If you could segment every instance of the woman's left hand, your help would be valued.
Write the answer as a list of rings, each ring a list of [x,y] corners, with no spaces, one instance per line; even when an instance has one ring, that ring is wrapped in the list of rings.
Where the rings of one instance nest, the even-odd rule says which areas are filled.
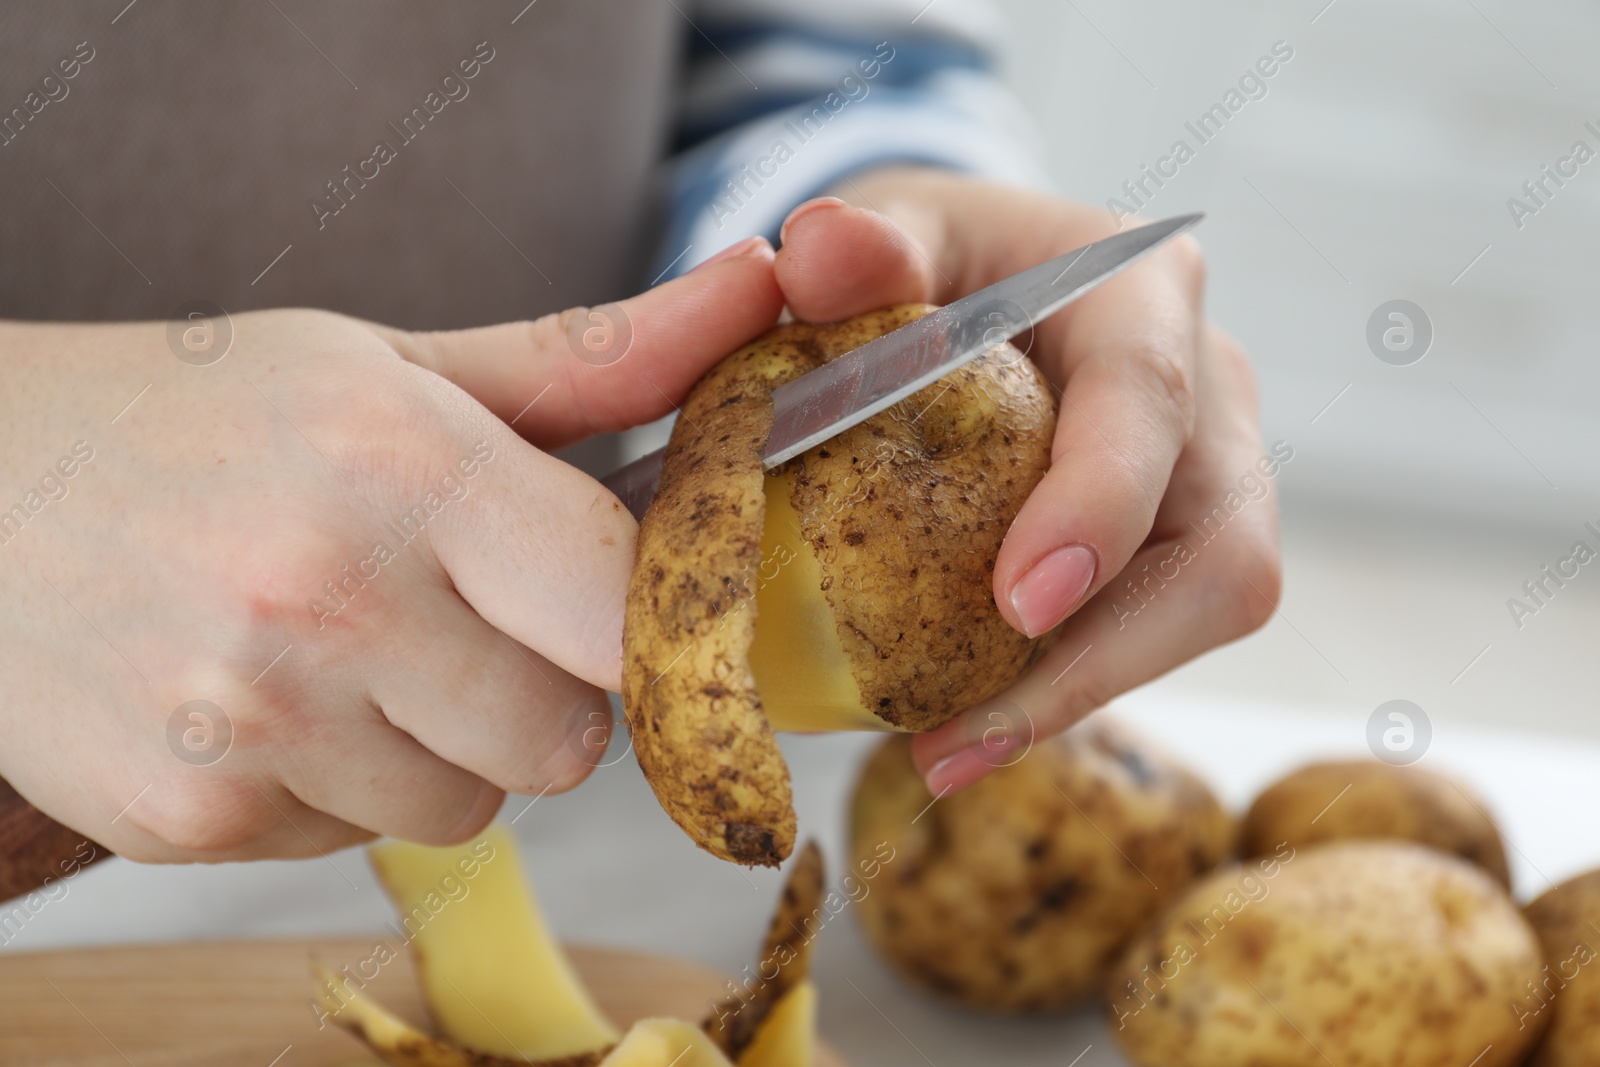
[[[1038,663],[1007,692],[914,742],[915,759],[934,794],[960,789],[1018,757],[1035,738],[1059,732],[1118,695],[1263,624],[1276,609],[1282,580],[1277,518],[1270,480],[1294,452],[1284,443],[1265,449],[1257,422],[1255,377],[1243,350],[1204,315],[1205,268],[1198,243],[1181,236],[1036,328],[1029,353],[1058,394],[1059,414],[1050,469],[1013,522],[996,562],[992,593],[1010,625],[1032,636],[1060,627]],[[1101,209],[929,168],[890,167],[853,177],[836,190],[840,196],[800,204],[785,224],[775,269],[789,307],[801,319],[829,322],[900,301],[946,303],[1117,230]]]

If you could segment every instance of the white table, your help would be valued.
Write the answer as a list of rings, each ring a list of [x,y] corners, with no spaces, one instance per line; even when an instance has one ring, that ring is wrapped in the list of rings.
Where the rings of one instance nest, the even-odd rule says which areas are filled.
[[[630,757],[600,771],[576,793],[536,801],[511,797],[501,818],[513,818],[549,918],[566,939],[692,957],[732,973],[752,960],[779,883],[773,872],[747,872],[700,853],[660,810]],[[113,860],[80,874],[67,896],[44,907],[5,947],[12,951],[71,945],[252,936],[364,933],[391,916],[358,849],[324,860],[208,867],[145,867]],[[846,911],[818,939],[817,974],[822,992],[822,1029],[857,1067],[941,1067],[979,1063],[1092,1067],[1123,1064],[1095,1010],[1045,1021],[984,1019],[906,989],[874,956]],[[1426,764],[1456,772],[1487,798],[1508,838],[1516,886],[1524,898],[1600,862],[1600,745],[1438,724]],[[1124,700],[1121,711],[1203,771],[1226,802],[1240,807],[1269,779],[1310,758],[1365,754],[1366,708],[1340,716],[1258,706],[1217,706],[1145,693]],[[802,832],[820,837],[838,874],[848,790],[871,737],[837,735],[787,738]]]

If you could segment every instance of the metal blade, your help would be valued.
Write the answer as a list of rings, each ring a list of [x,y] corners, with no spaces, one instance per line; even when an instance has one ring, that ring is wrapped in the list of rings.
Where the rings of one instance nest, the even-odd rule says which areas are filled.
[[[1034,326],[1177,235],[1197,225],[1205,216],[1193,214],[1167,219],[1115,235],[1057,257],[976,292],[874,340],[773,391],[774,423],[763,458],[763,468],[769,470],[876,414]],[[614,472],[602,480],[638,518],[642,516],[655,490],[661,464],[660,449]]]

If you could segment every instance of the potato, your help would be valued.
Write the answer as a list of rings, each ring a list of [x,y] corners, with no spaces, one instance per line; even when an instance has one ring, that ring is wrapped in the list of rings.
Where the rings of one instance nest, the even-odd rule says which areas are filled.
[[[1511,886],[1506,854],[1499,831],[1479,799],[1450,777],[1414,766],[1393,766],[1373,759],[1312,764],[1297,770],[1268,787],[1254,800],[1241,826],[1241,856],[1264,856],[1284,843],[1297,847],[1341,839],[1392,839],[1412,841],[1456,855],[1485,869],[1503,886]]]
[[[720,858],[772,866],[791,853],[796,833],[788,774],[773,729],[891,728],[929,730],[1007,686],[1034,660],[1040,645],[1009,627],[992,602],[991,569],[1008,526],[1048,464],[1055,408],[1038,369],[1007,344],[765,476],[759,464],[772,421],[771,389],[929,311],[906,305],[831,325],[784,324],[732,355],[705,376],[685,401],[665,454],[658,491],[641,524],[624,628],[623,701],[638,761],[666,811],[697,843]]]
[[[1007,1012],[1049,1011],[1099,993],[1110,965],[1123,945],[1183,888],[1226,857],[1232,841],[1232,820],[1202,781],[1129,728],[1101,712],[1058,737],[1037,742],[1026,755],[969,788],[934,802],[911,762],[908,736],[887,738],[867,764],[856,787],[851,816],[851,850],[858,863],[892,854],[884,868],[886,884],[856,909],[870,941],[914,984],[972,1006]]]
[[[1592,1067],[1600,1062],[1600,869],[1572,878],[1535,899],[1523,910],[1544,948],[1545,968],[1538,980],[1518,998],[1513,1007],[1520,1023],[1531,1026],[1547,1021],[1548,1030],[1526,1067]]]
[[[1538,1025],[1523,1027],[1508,1008],[1541,973],[1542,958],[1535,934],[1503,889],[1479,868],[1441,852],[1404,841],[1344,841],[1304,847],[1285,845],[1272,856],[1223,868],[1192,888],[1127,949],[1107,985],[1111,1029],[1128,1057],[1142,1067],[1325,1067],[1329,1064],[1377,1067],[1507,1067],[1517,1063],[1538,1035]]]

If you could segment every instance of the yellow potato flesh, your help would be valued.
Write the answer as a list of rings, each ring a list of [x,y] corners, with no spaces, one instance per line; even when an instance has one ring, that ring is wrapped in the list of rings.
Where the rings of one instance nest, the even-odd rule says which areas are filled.
[[[809,980],[804,980],[786,993],[763,1022],[754,1039],[739,1057],[737,1067],[813,1067],[815,1056],[816,989]]]
[[[541,918],[532,888],[523,873],[512,836],[497,823],[476,840],[461,846],[434,848],[395,842],[370,848],[371,860],[413,938],[410,946],[419,963],[419,975],[429,1008],[443,1036],[477,1052],[542,1061],[590,1051],[616,1043],[619,1035],[595,1005]]]
[[[767,474],[764,485],[766,511],[761,550],[762,567],[757,579],[756,624],[748,658],[768,721],[777,731],[889,730],[889,725],[865,707],[838,635],[834,614],[821,590],[821,569],[811,544],[800,534],[800,519],[791,502],[790,483],[786,476]]]
[[[600,1067],[729,1067],[728,1059],[700,1028],[678,1020],[656,1018],[641,1020],[633,1025],[617,1048],[601,1061]]]

